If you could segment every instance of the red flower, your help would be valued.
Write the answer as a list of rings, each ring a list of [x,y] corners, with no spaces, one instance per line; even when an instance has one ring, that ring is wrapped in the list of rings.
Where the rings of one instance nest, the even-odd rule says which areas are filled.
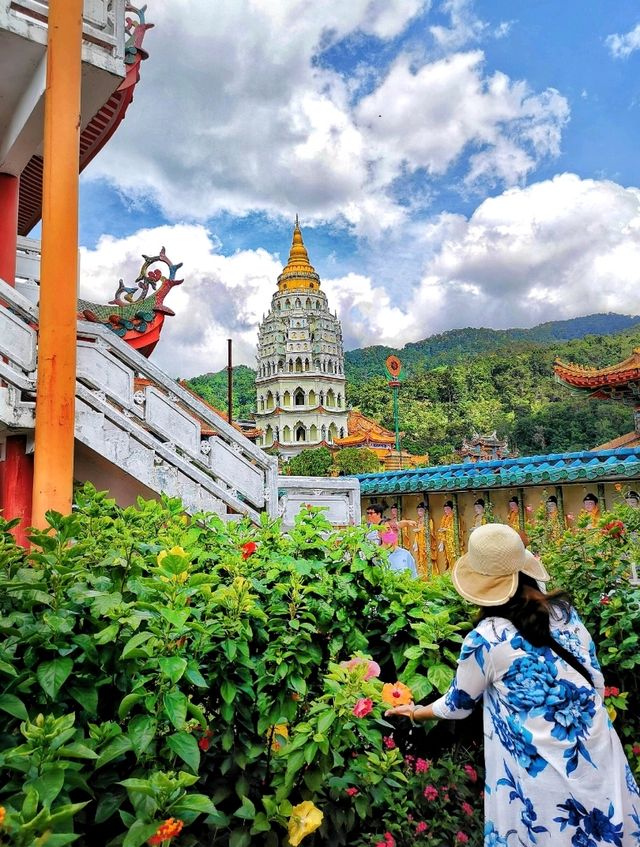
[[[345,788],[345,793],[350,797],[352,797],[358,794],[360,790],[356,787],[350,787],[346,789]]]
[[[477,772],[473,766],[466,764],[463,769],[472,783],[477,782],[478,778]]]
[[[623,522],[619,520],[613,520],[608,523],[604,526],[602,530],[603,534],[609,535],[611,537],[618,538],[625,534],[625,526]]]
[[[369,698],[360,698],[356,703],[351,713],[356,717],[361,718],[366,716],[372,711],[373,707],[373,701]]]
[[[198,740],[198,746],[201,750],[205,752],[209,749],[210,745],[210,741],[207,737],[203,737]]]
[[[386,832],[384,835],[384,840],[387,847],[395,847],[396,843],[394,838],[392,834],[390,832]]]
[[[155,834],[148,839],[148,845],[161,845],[165,841],[169,841],[174,837],[180,833],[184,825],[183,821],[175,818],[169,818],[162,823],[158,828]]]
[[[416,773],[427,773],[430,767],[430,762],[422,758],[417,758],[415,764],[415,769]]]
[[[424,790],[423,795],[428,801],[432,801],[438,798],[438,790],[432,785],[428,785]]]
[[[605,685],[604,692],[604,698],[611,697],[616,697],[620,694],[620,690],[614,686],[609,687]]]
[[[251,556],[257,551],[257,545],[254,541],[249,541],[242,545],[241,544],[242,556],[243,560],[247,560]]]
[[[417,836],[424,832],[428,829],[428,825],[424,821],[421,821],[417,824],[415,832]]]
[[[461,804],[461,809],[464,814],[471,817],[474,813],[472,806],[466,801]]]
[[[637,756],[640,756],[640,744],[636,743],[632,745],[632,753]]]
[[[383,736],[383,742],[385,747],[390,750],[396,748],[396,744],[393,738],[389,736],[385,736],[384,738]]]
[[[609,605],[611,601],[611,598],[607,595],[603,595],[600,600],[600,604],[603,605]]]
[[[467,835],[463,832],[459,831],[458,833],[457,831],[455,838],[456,842],[461,843],[465,843],[469,842],[469,836]]]

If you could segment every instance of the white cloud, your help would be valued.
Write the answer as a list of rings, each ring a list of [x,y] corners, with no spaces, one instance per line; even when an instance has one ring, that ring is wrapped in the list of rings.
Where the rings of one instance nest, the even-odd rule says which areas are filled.
[[[464,46],[469,43],[479,41],[487,32],[488,26],[485,22],[478,18],[473,9],[474,0],[444,0],[441,6],[443,13],[450,15],[450,27],[432,26],[430,30],[437,43],[446,50],[454,50]]]
[[[618,59],[626,59],[635,51],[640,49],[640,22],[629,32],[622,34],[612,34],[607,37],[605,42],[612,56]]]
[[[405,55],[398,59],[381,85],[359,104],[357,114],[370,139],[369,148],[375,153],[378,168],[388,181],[399,174],[404,165],[411,170],[424,167],[431,174],[443,174],[470,146],[483,148],[471,158],[468,182],[491,175],[492,180],[515,184],[527,175],[541,157],[558,154],[562,129],[568,118],[569,111],[566,99],[551,89],[538,95],[532,93],[524,82],[511,80],[504,74],[496,72],[488,78],[483,71],[484,54],[479,50],[452,56],[414,69]]]
[[[499,73],[486,75],[481,52],[458,54],[414,68],[401,52],[384,80],[358,105],[353,102],[354,80],[367,71],[362,66],[349,78],[316,62],[324,48],[360,31],[387,40],[403,32],[414,17],[429,8],[430,0],[332,0],[310,6],[298,0],[229,0],[213,4],[202,0],[178,0],[155,7],[150,13],[156,25],[144,40],[150,54],[128,116],[106,148],[89,167],[84,179],[105,177],[130,198],[152,199],[169,220],[207,221],[224,211],[239,217],[255,212],[288,217],[299,210],[307,221],[345,221],[363,236],[397,225],[405,216],[413,198],[394,199],[393,183],[403,172],[426,168],[432,176],[442,174],[463,155],[480,154],[471,164],[471,173],[483,179],[514,184],[530,173],[543,156],[557,155],[561,132],[568,113],[567,101],[554,91],[532,93],[526,85]],[[452,18],[469,15],[469,3],[450,0]]]
[[[506,327],[523,326],[600,311],[640,312],[636,270],[640,265],[640,190],[605,181],[584,180],[570,173],[523,188],[513,188],[480,204],[470,218],[452,214],[439,215],[427,223],[412,223],[378,245],[379,255],[370,257],[377,276],[362,272],[332,278],[318,267],[331,309],[339,312],[347,348],[381,343],[398,346],[453,327],[472,326]],[[225,257],[215,236],[199,225],[175,225],[142,230],[124,239],[103,238],[94,250],[82,250],[83,296],[110,298],[120,276],[132,280],[140,267],[140,256],[165,246],[172,261],[184,260],[184,285],[172,291],[167,304],[178,313],[167,320],[153,360],[174,376],[189,376],[220,369],[226,362],[226,338],[233,337],[236,362],[254,365],[258,325],[269,306],[285,256],[277,257],[261,249],[240,251]],[[309,232],[305,240],[313,263],[313,238]],[[413,267],[413,276],[403,271]]]

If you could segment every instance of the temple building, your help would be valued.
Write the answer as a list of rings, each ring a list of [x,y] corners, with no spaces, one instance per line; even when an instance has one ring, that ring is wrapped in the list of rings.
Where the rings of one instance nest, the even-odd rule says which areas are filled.
[[[270,310],[259,328],[256,387],[256,424],[263,432],[258,444],[264,448],[274,448],[286,460],[303,449],[332,444],[347,434],[347,418],[342,331],[338,318],[330,312],[326,295],[320,288],[320,278],[310,263],[296,215],[293,239],[288,261],[278,279]]]
[[[514,458],[517,454],[510,451],[507,440],[500,439],[495,430],[489,434],[482,434],[474,433],[472,437],[468,439],[464,438],[459,453],[463,462],[467,462],[488,461],[498,459]]]
[[[623,403],[633,408],[634,430],[593,449],[598,450],[607,450],[625,447],[635,447],[640,445],[640,348],[635,348],[630,356],[621,362],[608,367],[598,368],[567,363],[557,359],[554,365],[554,371],[557,380],[564,383],[576,393],[582,394],[594,399],[615,400]]]
[[[367,448],[374,452],[380,461],[384,470],[395,470],[426,465],[429,463],[429,455],[412,455],[407,450],[396,451],[395,446],[395,433],[387,429],[380,424],[364,415],[357,409],[350,409],[348,415],[348,435],[335,439],[333,446],[334,450],[349,448]]]

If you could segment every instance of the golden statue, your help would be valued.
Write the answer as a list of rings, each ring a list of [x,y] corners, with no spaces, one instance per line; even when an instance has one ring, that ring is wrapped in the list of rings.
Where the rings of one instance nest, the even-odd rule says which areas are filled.
[[[437,569],[437,550],[433,520],[429,518],[430,549],[427,553],[427,542],[425,529],[426,503],[422,502],[417,505],[417,520],[408,532],[414,534],[410,549],[415,559],[419,578],[428,579]]]
[[[518,497],[514,495],[509,499],[508,503],[507,524],[517,532],[520,533],[519,503]]]
[[[437,564],[439,572],[443,573],[451,568],[455,562],[456,557],[455,544],[455,533],[453,503],[450,499],[444,503],[443,509],[443,513],[437,533]]]

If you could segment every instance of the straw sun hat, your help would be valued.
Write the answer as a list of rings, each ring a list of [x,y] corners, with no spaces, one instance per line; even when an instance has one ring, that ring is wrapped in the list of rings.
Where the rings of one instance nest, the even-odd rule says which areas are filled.
[[[515,594],[518,584],[518,574],[521,572],[537,580],[547,582],[549,576],[542,564],[531,552],[526,549],[519,534],[509,526],[501,524],[486,524],[474,530],[469,539],[468,552],[457,560],[452,572],[452,579],[455,587],[461,596],[472,603],[482,606],[495,606],[503,604]]]

